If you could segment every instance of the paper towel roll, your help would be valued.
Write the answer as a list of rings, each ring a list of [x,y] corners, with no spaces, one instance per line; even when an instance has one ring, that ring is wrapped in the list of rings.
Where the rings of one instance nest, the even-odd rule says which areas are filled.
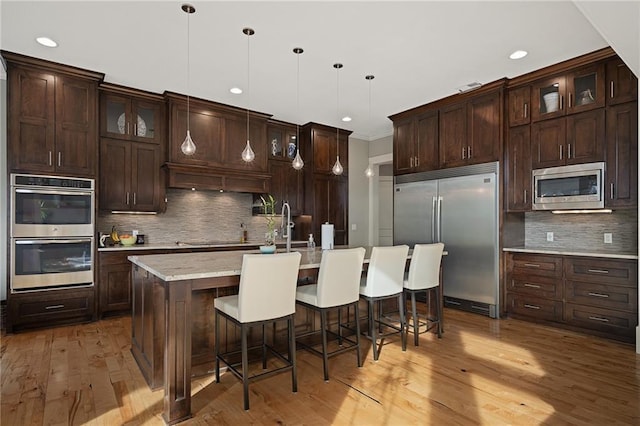
[[[321,226],[321,230],[322,250],[328,250],[333,249],[334,245],[334,225],[327,222]]]

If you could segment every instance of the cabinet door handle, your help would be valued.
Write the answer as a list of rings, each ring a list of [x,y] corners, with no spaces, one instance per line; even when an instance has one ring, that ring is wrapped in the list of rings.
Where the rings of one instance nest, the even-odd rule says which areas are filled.
[[[134,136],[138,136],[137,128],[137,124],[134,124],[133,126],[134,132]]]
[[[410,167],[413,168],[414,166],[414,157],[410,157]]]
[[[129,192],[127,192],[126,195],[126,205],[129,205]]]
[[[539,264],[525,263],[524,266],[538,268],[541,266]]]
[[[471,148],[469,145],[467,148],[467,157],[469,160],[472,156],[472,153]]]
[[[587,317],[591,320],[593,320],[601,322],[608,322],[610,321],[606,318],[591,316]]]
[[[561,145],[559,145],[559,155],[561,161],[563,158],[563,146]]]
[[[567,158],[570,159],[571,157],[571,144],[568,144],[567,147],[568,148],[567,151],[568,151]]]
[[[415,163],[416,167],[419,166],[419,157],[417,156],[415,156]]]
[[[596,269],[588,269],[588,272],[592,273],[607,274],[610,272],[608,270]]]
[[[527,204],[528,202],[527,194],[527,190],[525,188],[524,193],[524,203]]]
[[[462,159],[466,159],[466,149],[464,146],[462,149]]]
[[[127,132],[125,133],[130,134],[130,124],[131,123],[127,122]]]
[[[535,288],[539,289],[541,287],[538,285],[533,284],[525,283],[524,286],[526,287]]]
[[[59,151],[58,154],[58,166],[59,168],[62,164],[60,163],[62,163],[61,159],[62,161],[61,151]]]
[[[610,98],[614,98],[614,82],[613,79],[610,83]]]
[[[588,295],[590,296],[604,298],[609,298],[609,295],[607,294],[597,293],[589,292]]]
[[[133,196],[133,205],[136,205],[136,194],[134,191]]]
[[[48,156],[48,161],[50,167],[52,164],[52,151],[49,151]]]
[[[610,186],[610,198],[613,199],[614,199],[614,183],[611,183]]]
[[[528,105],[526,102],[524,105],[524,118],[528,118]]]
[[[57,309],[64,308],[64,304],[61,304],[57,305],[50,305],[45,307],[46,310],[55,309]]]
[[[568,97],[568,108],[571,108],[572,106],[572,94],[573,93],[569,92]]]
[[[561,95],[560,98],[560,110],[563,110],[564,108],[564,96]]]
[[[524,304],[524,306],[525,308],[539,310],[540,308],[540,306],[533,305],[529,304]]]

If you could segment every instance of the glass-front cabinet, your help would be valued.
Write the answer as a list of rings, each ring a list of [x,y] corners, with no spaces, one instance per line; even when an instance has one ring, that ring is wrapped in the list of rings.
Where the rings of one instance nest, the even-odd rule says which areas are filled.
[[[552,77],[534,83],[532,87],[532,121],[536,121],[553,118],[602,107],[605,105],[605,69],[604,64],[597,64],[579,69],[569,74]]]
[[[273,123],[268,123],[268,143],[269,159],[284,159],[292,161],[296,156],[298,147],[296,127],[292,125],[285,125]]]
[[[112,91],[101,87],[101,136],[105,137],[154,143],[160,143],[164,118],[164,103],[160,95],[148,94],[143,97],[138,97]]]

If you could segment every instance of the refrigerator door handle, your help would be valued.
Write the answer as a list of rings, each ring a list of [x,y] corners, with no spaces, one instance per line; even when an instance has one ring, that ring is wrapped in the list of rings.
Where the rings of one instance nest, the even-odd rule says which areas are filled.
[[[436,242],[441,242],[441,219],[442,203],[443,197],[438,195],[437,199],[436,212],[436,221],[437,237]]]

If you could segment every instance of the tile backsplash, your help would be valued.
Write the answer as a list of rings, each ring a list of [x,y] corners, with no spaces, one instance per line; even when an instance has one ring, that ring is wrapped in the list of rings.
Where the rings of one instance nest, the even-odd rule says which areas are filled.
[[[206,242],[211,241],[240,242],[241,232],[240,224],[244,223],[248,229],[248,241],[263,241],[266,230],[266,221],[264,217],[252,215],[253,194],[241,193],[168,189],[166,196],[168,201],[166,212],[158,215],[139,215],[100,213],[97,222],[97,231],[102,232],[109,232],[114,225],[119,232],[137,229],[140,234],[144,234],[146,242],[154,244],[179,241],[190,242]]]
[[[637,253],[638,242],[638,218],[636,210],[617,210],[610,214],[563,214],[557,215],[550,212],[531,212],[525,213],[525,246],[556,249],[573,249],[585,251],[604,252]],[[604,233],[612,233],[612,244],[604,244]],[[553,232],[553,242],[547,241],[547,232]]]

